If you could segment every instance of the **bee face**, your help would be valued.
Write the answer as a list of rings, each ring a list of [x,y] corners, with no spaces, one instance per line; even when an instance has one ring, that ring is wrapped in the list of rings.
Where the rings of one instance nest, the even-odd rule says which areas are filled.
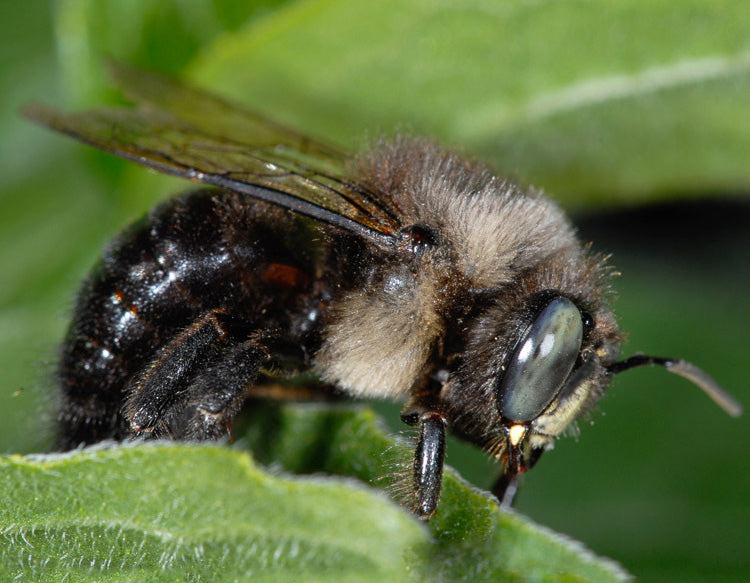
[[[487,304],[466,324],[466,335],[460,342],[466,347],[454,372],[442,390],[454,431],[481,446],[506,464],[515,463],[519,472],[529,469],[545,449],[578,418],[596,403],[611,379],[605,368],[616,360],[622,337],[608,303],[606,293],[609,270],[601,259],[581,252],[574,261],[570,256],[562,262],[558,257],[523,271],[516,281],[492,297],[484,296],[480,302]]]

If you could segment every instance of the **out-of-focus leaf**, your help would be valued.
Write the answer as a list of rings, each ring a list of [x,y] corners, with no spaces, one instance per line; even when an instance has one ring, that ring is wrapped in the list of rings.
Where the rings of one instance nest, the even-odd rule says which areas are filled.
[[[103,3],[86,0],[66,0],[61,6],[58,31],[68,79],[78,102],[88,100],[106,85],[99,65],[104,55],[176,73],[192,60],[191,77],[259,110],[326,137],[349,143],[366,132],[391,132],[398,127],[410,127],[489,158],[499,170],[546,188],[571,205],[645,200],[690,192],[731,191],[750,185],[746,153],[750,148],[750,37],[747,33],[747,8],[743,0],[725,0],[719,3],[622,0],[604,3],[438,2],[415,0],[408,2],[320,1],[267,3],[257,10],[238,11],[234,20],[221,17],[223,3],[198,2],[188,11],[178,2]]]
[[[750,99],[750,37],[747,33],[747,5],[740,0],[709,4],[695,0],[677,3],[642,0],[616,0],[612,2],[546,3],[476,1],[340,2],[303,2],[281,11],[273,17],[217,39],[214,49],[202,52],[192,70],[194,77],[258,108],[274,108],[295,124],[347,140],[363,131],[390,131],[402,123],[488,157],[499,170],[544,187],[570,204],[641,200],[678,193],[726,191],[750,185]]]
[[[160,71],[178,71],[204,50],[216,38],[245,26],[250,22],[278,11],[289,0],[256,0],[252,2],[238,2],[234,0],[134,0],[126,2],[103,2],[96,0],[60,0],[53,5],[59,55],[59,65],[69,97],[77,104],[100,100],[106,95],[113,96],[102,63],[105,58],[114,57],[125,62]]]

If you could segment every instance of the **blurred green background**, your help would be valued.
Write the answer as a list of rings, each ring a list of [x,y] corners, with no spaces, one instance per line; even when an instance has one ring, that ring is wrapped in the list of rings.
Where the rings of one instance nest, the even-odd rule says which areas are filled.
[[[108,56],[193,79],[309,131],[349,144],[366,132],[389,132],[401,127],[433,135],[489,158],[498,168],[550,190],[571,211],[585,240],[593,240],[597,250],[613,253],[619,272],[617,311],[629,338],[624,351],[684,357],[707,369],[746,404],[750,402],[748,385],[750,257],[750,52],[746,6],[741,2],[700,3],[628,2],[569,4],[383,2],[375,6],[357,2],[104,1],[0,1],[0,290],[0,452],[38,452],[46,447],[53,400],[48,379],[76,286],[112,234],[164,196],[185,184],[137,169],[35,127],[18,116],[17,108],[32,99],[73,108],[118,100],[107,84],[101,62]],[[517,505],[520,511],[618,561],[643,581],[745,581],[750,577],[749,418],[730,419],[688,383],[661,370],[638,369],[618,377],[590,422],[581,422],[581,437],[563,439],[528,476]],[[479,451],[451,442],[447,460],[477,485],[490,485],[494,470]],[[400,430],[396,408],[383,409],[394,430]]]

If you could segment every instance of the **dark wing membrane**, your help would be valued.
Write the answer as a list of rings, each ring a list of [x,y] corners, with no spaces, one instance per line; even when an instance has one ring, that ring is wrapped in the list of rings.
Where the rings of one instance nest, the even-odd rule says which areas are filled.
[[[336,148],[313,139],[303,134],[213,94],[185,84],[175,79],[155,73],[133,68],[118,62],[110,61],[107,66],[115,84],[129,100],[142,108],[162,110],[174,116],[191,126],[210,134],[224,137],[254,147],[266,144],[283,150],[286,155],[305,162],[308,167],[327,173],[342,175],[345,169],[342,163],[347,154]]]
[[[45,106],[33,104],[24,108],[23,113],[29,118],[101,149],[160,171],[236,191],[289,209],[347,230],[381,245],[391,245],[399,225],[391,212],[363,187],[337,174],[334,168],[330,174],[325,170],[327,156],[319,159],[315,153],[298,152],[289,140],[281,142],[262,136],[268,142],[257,140],[251,135],[241,141],[198,127],[158,109],[111,108],[67,114]]]

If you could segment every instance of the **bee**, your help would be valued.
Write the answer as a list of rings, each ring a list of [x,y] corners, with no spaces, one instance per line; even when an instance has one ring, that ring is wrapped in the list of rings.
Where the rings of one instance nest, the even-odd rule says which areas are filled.
[[[431,517],[439,502],[447,431],[480,447],[501,463],[502,471],[493,490],[500,501],[510,504],[520,475],[531,468],[560,435],[599,400],[614,375],[636,366],[655,364],[692,381],[732,415],[740,415],[741,406],[704,372],[683,360],[637,355],[620,361],[622,335],[609,302],[611,271],[606,260],[579,242],[571,222],[550,198],[492,173],[487,167],[427,140],[403,137],[379,141],[352,156],[207,93],[157,75],[113,64],[114,79],[138,106],[66,113],[34,103],[23,110],[28,118],[122,158],[205,185],[161,204],[115,238],[83,284],[60,355],[57,373],[61,406],[56,420],[59,450],[108,439],[148,438],[213,439],[223,435],[251,392],[305,370],[318,376],[321,394],[330,389],[355,398],[389,399],[405,403],[400,419],[418,429],[408,504],[418,517]]]

